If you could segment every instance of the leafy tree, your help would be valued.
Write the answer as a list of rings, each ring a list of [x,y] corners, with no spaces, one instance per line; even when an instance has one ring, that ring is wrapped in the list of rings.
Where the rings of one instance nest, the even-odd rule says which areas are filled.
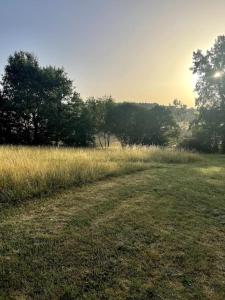
[[[112,112],[111,119],[112,127],[112,131],[118,139],[120,142],[122,146],[131,145],[135,144],[134,142],[136,134],[135,129],[136,131],[137,112],[142,110],[142,108],[137,106],[137,105],[129,103],[120,103],[122,104],[117,104],[114,108]]]
[[[137,127],[136,129],[138,138],[137,139],[138,144],[145,145],[168,145],[170,140],[178,135],[178,127],[171,114],[170,110],[164,106],[156,105],[152,109],[143,111],[138,113],[137,120]]]
[[[174,99],[172,103],[168,107],[175,121],[179,127],[179,134],[174,142],[177,144],[179,144],[185,139],[189,138],[192,134],[191,129],[192,124],[198,115],[198,114],[197,110],[193,108],[189,108],[179,100],[178,99]]]
[[[89,98],[87,101],[87,106],[89,110],[90,115],[92,119],[92,123],[95,129],[95,133],[98,139],[99,144],[102,148],[106,147],[105,148],[110,146],[110,141],[112,133],[113,122],[112,115],[112,111],[115,104],[114,103],[112,98],[110,97],[104,97],[96,99],[94,98]]]
[[[74,97],[74,93],[72,83],[65,72],[62,68],[56,68],[49,66],[41,70],[42,77],[42,81],[40,83],[40,92],[41,98],[43,105],[40,105],[40,113],[42,117],[45,122],[45,129],[47,133],[47,140],[56,144],[58,144],[62,138],[63,129],[64,125],[64,115],[68,102]]]
[[[1,142],[5,143],[42,145],[45,144],[57,144],[63,141],[65,142],[74,140],[74,137],[63,136],[67,132],[64,127],[70,121],[70,127],[74,126],[79,126],[79,130],[82,122],[83,132],[87,126],[84,123],[84,115],[82,115],[83,121],[79,123],[75,120],[74,116],[80,113],[72,110],[78,109],[78,105],[73,105],[75,99],[77,95],[73,90],[72,82],[63,69],[49,66],[44,68],[40,67],[36,58],[30,53],[20,51],[9,57],[8,62],[5,68],[5,73],[3,77],[2,84],[3,88],[0,99]],[[88,141],[79,143],[76,139],[75,144],[85,144],[89,143]],[[72,118],[75,124],[71,124]],[[68,116],[68,111],[71,114]],[[70,132],[72,135],[72,128]]]
[[[179,146],[193,150],[197,150],[201,152],[215,153],[219,151],[219,146],[221,137],[218,129],[220,125],[220,111],[216,108],[211,108],[209,109],[205,108],[201,108],[199,116],[192,124],[191,128],[192,132],[191,136],[184,137],[182,141],[180,142]]]
[[[92,117],[88,108],[86,104],[80,98],[79,94],[74,93],[72,98],[68,102],[66,106],[63,121],[62,142],[67,145],[81,147],[94,146],[95,142],[94,136],[95,130]]]
[[[124,104],[119,104],[115,107],[113,112],[114,122],[113,130],[116,136],[120,141],[123,146],[128,145],[167,145],[170,139],[171,138],[178,134],[178,129],[169,109],[159,105],[156,105],[149,109],[134,104],[128,103],[122,103]]]
[[[192,69],[193,73],[198,75],[198,78],[196,86],[196,90],[198,93],[198,97],[196,100],[196,105],[199,111],[199,116],[197,123],[208,136],[207,140],[209,143],[208,148],[212,151],[217,151],[218,148],[225,154],[225,36],[219,36],[216,40],[214,46],[204,54],[203,54],[201,50],[194,52],[193,57],[193,65]]]
[[[172,104],[170,105],[171,111],[172,112],[174,117],[177,122],[181,123],[185,119],[187,111],[187,106],[180,101],[181,100],[175,99],[174,99]]]
[[[32,131],[34,123],[33,122],[33,115],[37,109],[38,93],[38,83],[40,79],[39,67],[37,59],[32,54],[25,52],[18,52],[13,55],[15,56],[10,56],[8,60],[8,64],[5,68],[5,72],[2,83],[3,87],[4,111],[10,121],[10,140],[14,140],[15,142],[28,143],[32,143]]]

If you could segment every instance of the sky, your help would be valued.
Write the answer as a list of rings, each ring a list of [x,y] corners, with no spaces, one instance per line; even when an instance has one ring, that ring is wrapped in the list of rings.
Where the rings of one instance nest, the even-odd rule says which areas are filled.
[[[206,50],[212,46],[217,36],[225,33],[225,23],[224,19],[225,7],[225,0],[100,0],[0,0],[0,74],[2,74],[9,55],[19,50],[30,51],[38,57],[41,65],[54,65],[59,67],[63,66],[83,99],[92,96],[98,97],[110,94],[116,101],[156,102],[163,104],[171,103],[175,97],[189,106],[193,106],[196,95],[193,91],[195,79],[190,70],[192,63],[192,52],[198,49]]]

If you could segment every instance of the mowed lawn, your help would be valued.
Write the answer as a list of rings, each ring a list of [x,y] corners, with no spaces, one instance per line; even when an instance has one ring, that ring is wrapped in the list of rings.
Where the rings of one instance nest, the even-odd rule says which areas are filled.
[[[105,179],[82,187],[76,187],[47,198],[38,199],[13,207],[5,208],[1,213],[0,236],[0,299],[149,299],[225,299],[225,156],[205,156],[202,161],[185,164],[157,163],[149,163],[147,170]]]

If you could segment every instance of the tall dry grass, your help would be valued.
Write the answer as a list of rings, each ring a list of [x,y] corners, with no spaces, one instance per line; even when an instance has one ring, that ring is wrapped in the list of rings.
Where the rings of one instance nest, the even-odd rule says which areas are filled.
[[[138,147],[122,149],[110,149],[106,150],[88,149],[56,148],[20,147],[1,146],[0,151],[0,203],[9,203],[16,202],[56,190],[62,187],[67,187],[73,185],[77,185],[97,180],[107,176],[117,175],[147,168],[149,162],[168,163],[184,163],[193,162],[200,159],[199,155],[191,153],[158,148],[156,147]]]

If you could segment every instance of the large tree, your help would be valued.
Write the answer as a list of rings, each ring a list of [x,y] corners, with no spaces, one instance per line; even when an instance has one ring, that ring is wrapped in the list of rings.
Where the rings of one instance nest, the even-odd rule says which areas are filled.
[[[33,115],[36,110],[38,98],[38,86],[40,79],[39,65],[37,59],[32,54],[25,52],[16,52],[14,55],[9,57],[7,66],[6,65],[2,83],[3,89],[2,94],[3,100],[1,108],[3,110],[8,122],[7,126],[10,126],[9,137],[10,142],[32,143],[32,133],[31,127],[33,130]]]
[[[193,57],[193,65],[192,70],[194,74],[197,74],[196,90],[198,94],[196,101],[196,105],[199,111],[199,117],[197,126],[202,128],[201,130],[205,135],[207,131],[208,148],[211,151],[217,151],[219,148],[224,154],[225,150],[225,36],[219,36],[216,40],[212,48],[204,54],[201,50],[194,52]]]
[[[3,87],[0,102],[0,117],[2,137],[1,142],[39,145],[46,144],[59,143],[62,139],[64,115],[68,104],[74,93],[73,89],[72,82],[62,68],[49,67],[40,67],[37,58],[30,53],[21,51],[9,56],[2,82]]]

